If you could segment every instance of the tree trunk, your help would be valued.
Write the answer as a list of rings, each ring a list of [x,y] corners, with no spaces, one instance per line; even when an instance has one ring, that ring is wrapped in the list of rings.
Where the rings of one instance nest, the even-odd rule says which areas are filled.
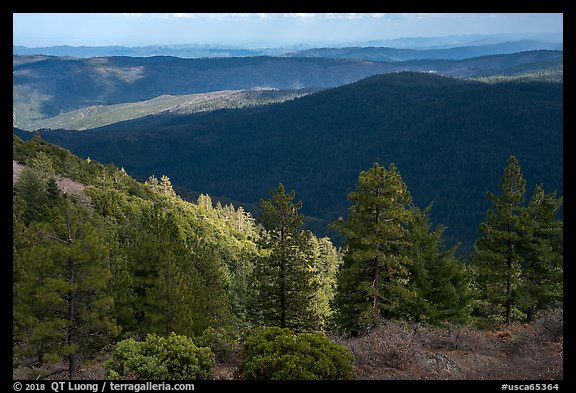
[[[507,278],[506,287],[506,291],[505,312],[505,318],[506,324],[510,324],[511,322],[511,310],[512,306],[511,297],[511,280],[510,273],[509,273]],[[511,268],[511,264],[509,260],[508,265],[508,271],[510,272]]]
[[[76,328],[75,323],[75,294],[73,289],[69,289],[67,298],[68,306],[68,320],[70,324],[68,329],[67,340],[67,345],[72,346],[75,342],[75,332]],[[73,352],[68,355],[69,371],[69,376],[72,380],[77,371],[77,357],[75,352]],[[72,257],[68,257],[68,282],[70,285],[74,283],[74,269]]]
[[[526,319],[526,323],[531,324],[533,320],[533,308],[531,307],[529,307],[526,312],[527,316]]]
[[[512,268],[512,242],[509,238],[507,241],[507,266],[506,289],[505,314],[506,325],[511,323],[511,315],[512,301],[511,292]],[[511,226],[508,222],[508,233],[511,234]]]
[[[281,230],[281,243],[280,266],[280,327],[285,329],[286,325],[286,305],[285,282],[285,274],[286,276],[285,267],[285,240],[284,227]]]
[[[77,362],[77,358],[76,353],[72,353],[68,356],[69,370],[69,379],[74,379],[75,376],[77,372],[78,367]]]
[[[380,273],[380,259],[378,254],[380,251],[380,244],[378,240],[379,234],[380,212],[379,206],[377,204],[376,209],[376,215],[375,219],[376,225],[376,251],[377,255],[374,259],[373,266],[373,296],[373,300],[372,305],[375,317],[375,322],[377,322],[377,316],[379,316],[379,303]],[[380,193],[380,189],[381,188],[377,187],[376,192],[376,200],[378,204]]]
[[[379,295],[380,279],[380,266],[379,259],[377,256],[374,260],[373,269],[373,287],[374,289],[372,306],[375,311],[377,310],[379,306],[378,299]]]
[[[165,319],[166,317],[165,334],[168,335],[172,330],[172,315],[173,317],[172,308],[172,281],[171,262],[169,259],[167,262],[167,276],[166,280],[167,280],[166,284],[167,288],[166,310],[166,314]]]

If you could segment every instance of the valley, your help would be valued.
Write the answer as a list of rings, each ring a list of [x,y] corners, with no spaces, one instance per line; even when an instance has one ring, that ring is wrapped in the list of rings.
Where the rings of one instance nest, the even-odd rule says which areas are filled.
[[[153,174],[167,173],[175,185],[191,191],[203,192],[253,205],[280,181],[295,189],[304,202],[303,211],[307,216],[319,218],[312,227],[317,233],[334,235],[326,226],[347,212],[346,195],[353,189],[356,174],[374,163],[395,162],[406,179],[417,205],[424,207],[433,202],[432,222],[447,226],[447,235],[452,243],[462,242],[464,253],[469,251],[488,204],[484,194],[495,187],[500,169],[510,154],[518,155],[531,188],[535,183],[544,182],[545,188],[562,192],[562,84],[542,82],[512,82],[489,84],[428,74],[407,72],[375,76],[341,87],[329,89],[274,105],[189,114],[163,113],[83,131],[39,131],[43,139],[67,148],[76,154],[123,166],[131,175],[143,179]]]
[[[309,94],[315,89],[285,90],[275,90],[264,89],[260,90],[227,90],[212,92],[173,96],[169,95],[163,95],[147,100],[122,104],[96,105],[85,107],[52,117],[35,120],[24,120],[20,121],[15,117],[14,125],[26,129],[58,129],[83,130],[94,128],[142,117],[165,113],[186,114],[230,108],[239,108],[285,101]]]
[[[525,73],[535,67],[539,70],[544,68],[561,77],[562,52],[541,50],[454,60],[435,59],[386,62],[372,61],[354,58],[342,59],[307,57],[245,57],[186,59],[165,56],[133,58],[129,57],[100,57],[81,59],[47,56],[13,56],[13,125],[26,129],[34,129],[41,125],[42,120],[91,106],[133,103],[151,100],[164,95],[175,96],[233,90],[283,90],[332,88],[354,82],[372,75],[404,71],[436,73],[440,75],[464,78]]]

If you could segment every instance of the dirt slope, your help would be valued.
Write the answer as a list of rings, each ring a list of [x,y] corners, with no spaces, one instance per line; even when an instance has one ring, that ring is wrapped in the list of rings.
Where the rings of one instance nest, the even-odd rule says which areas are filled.
[[[90,199],[84,192],[85,186],[81,183],[72,180],[72,179],[58,175],[55,175],[55,179],[59,189],[65,194],[73,195],[77,197],[86,204],[90,204]],[[20,164],[13,160],[13,187],[18,181],[21,173],[25,165]]]

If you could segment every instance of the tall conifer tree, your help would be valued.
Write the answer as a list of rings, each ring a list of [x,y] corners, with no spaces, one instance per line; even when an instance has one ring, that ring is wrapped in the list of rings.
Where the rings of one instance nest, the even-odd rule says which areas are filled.
[[[332,315],[332,309],[331,304],[335,295],[336,287],[336,279],[338,270],[342,262],[341,256],[328,237],[318,238],[310,233],[310,244],[312,248],[312,261],[311,265],[314,274],[312,278],[314,286],[317,288],[314,295],[313,306],[314,311],[317,315],[317,319],[319,323],[317,327],[318,330],[323,330],[331,319]]]
[[[522,235],[521,252],[524,259],[522,266],[522,281],[520,289],[518,302],[520,307],[526,315],[526,322],[531,323],[537,312],[548,307],[557,307],[562,305],[563,279],[563,221],[557,217],[563,202],[562,198],[557,199],[555,193],[546,194],[542,186],[537,184],[527,207],[523,209],[521,218],[522,228]]]
[[[55,209],[51,222],[33,222],[32,227],[37,239],[31,247],[21,250],[14,255],[14,271],[18,273],[14,286],[14,322],[15,342],[19,343],[38,359],[38,363],[67,359],[69,377],[75,376],[81,358],[101,349],[119,330],[111,315],[114,303],[109,290],[111,275],[109,264],[109,251],[101,233],[97,218],[91,218],[85,208],[73,204],[68,200],[63,200]]]
[[[500,183],[500,196],[488,192],[487,197],[492,203],[493,207],[488,210],[486,222],[481,223],[479,229],[480,235],[475,244],[471,259],[473,264],[477,266],[478,272],[478,284],[483,303],[487,301],[488,309],[485,313],[490,314],[502,315],[505,323],[509,324],[512,320],[512,315],[520,282],[521,264],[522,258],[520,254],[521,230],[520,223],[521,205],[524,199],[525,187],[526,182],[522,176],[518,161],[515,156],[510,156]]]
[[[443,243],[444,226],[438,226],[435,230],[431,231],[430,217],[431,205],[422,212],[417,207],[413,207],[413,221],[409,228],[409,235],[411,246],[408,250],[408,255],[411,261],[409,286],[413,297],[407,298],[404,303],[407,310],[407,317],[414,320],[437,324],[443,321],[462,323],[466,322],[468,317],[471,298],[470,285],[470,276],[464,263],[458,260],[455,255],[458,245],[446,250]]]
[[[375,163],[370,170],[361,172],[358,179],[357,191],[350,193],[348,197],[352,204],[350,208],[348,221],[339,221],[333,227],[347,237],[344,246],[344,263],[338,274],[338,290],[336,298],[337,312],[336,319],[341,328],[350,333],[357,334],[363,329],[377,324],[382,317],[390,318],[398,315],[401,300],[405,293],[408,273],[407,267],[410,262],[404,251],[408,248],[407,227],[411,220],[410,206],[412,202],[410,194],[395,165],[391,163],[388,170]]]
[[[252,319],[265,325],[270,326],[288,327],[299,331],[312,329],[317,324],[316,315],[313,311],[313,302],[315,291],[312,278],[313,272],[310,265],[312,255],[307,234],[302,228],[303,222],[303,215],[298,211],[302,206],[302,202],[293,203],[295,192],[286,193],[281,183],[276,191],[271,191],[271,199],[259,201],[262,209],[257,221],[266,229],[261,233],[260,244],[265,254],[256,261],[253,274],[252,302],[250,308]]]

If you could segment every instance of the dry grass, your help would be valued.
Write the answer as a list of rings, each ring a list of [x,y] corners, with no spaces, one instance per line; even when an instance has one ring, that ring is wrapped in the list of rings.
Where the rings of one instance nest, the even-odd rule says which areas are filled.
[[[337,343],[346,347],[356,356],[355,365],[358,379],[415,379],[419,380],[436,379],[493,380],[525,380],[529,379],[554,380],[563,378],[563,310],[556,310],[545,315],[531,325],[513,324],[504,329],[496,331],[483,331],[470,328],[447,325],[441,328],[414,324],[385,322],[364,336],[348,340],[333,338]]]
[[[364,336],[351,339],[331,336],[331,340],[349,349],[356,357],[355,364],[356,378],[362,380],[540,380],[563,380],[563,310],[556,310],[548,313],[530,325],[517,323],[496,331],[486,331],[450,325],[438,327],[402,322],[384,322]],[[214,375],[214,379],[225,380],[238,379],[238,365],[241,359],[236,351],[231,357],[217,362]],[[105,371],[101,364],[107,356],[103,356],[81,367],[78,379],[103,379]],[[59,368],[64,369],[64,363],[34,370],[24,367],[14,367],[13,374],[14,379],[35,379],[38,374],[47,374]],[[52,375],[48,378],[66,378],[65,373]]]

